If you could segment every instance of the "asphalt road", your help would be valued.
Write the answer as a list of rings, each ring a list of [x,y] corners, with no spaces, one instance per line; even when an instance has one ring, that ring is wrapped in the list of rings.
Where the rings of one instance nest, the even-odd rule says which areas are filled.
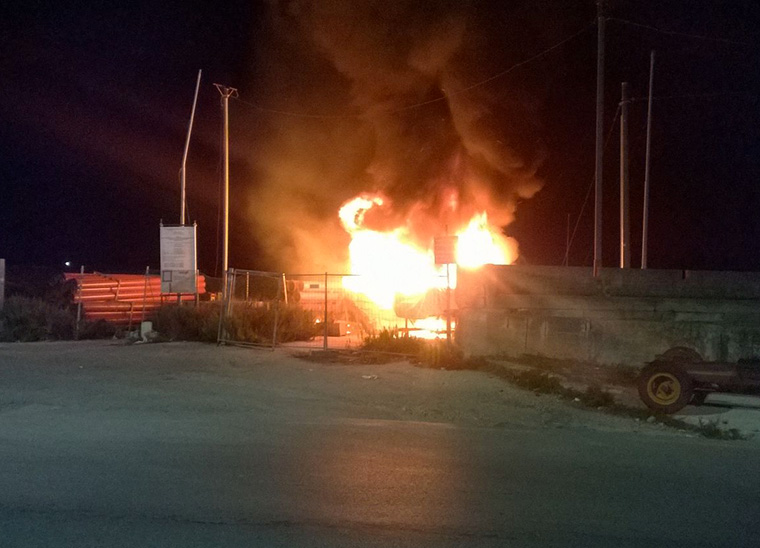
[[[313,404],[308,392],[294,394],[284,385],[278,389],[289,396],[287,409],[262,404],[254,383],[245,386],[211,374],[187,383],[166,381],[160,389],[140,380],[145,364],[134,374],[80,374],[67,357],[56,372],[16,356],[12,364],[0,348],[0,547],[68,546],[232,546],[390,546],[429,547],[466,546],[735,547],[760,545],[760,443],[728,442],[681,436],[534,427],[479,427],[441,423],[367,418]],[[266,383],[277,383],[276,372],[266,375]]]

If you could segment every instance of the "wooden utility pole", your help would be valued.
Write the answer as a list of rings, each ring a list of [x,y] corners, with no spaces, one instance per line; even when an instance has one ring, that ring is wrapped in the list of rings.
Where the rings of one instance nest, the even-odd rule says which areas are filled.
[[[597,86],[596,109],[596,158],[595,181],[595,218],[594,241],[593,275],[597,277],[602,264],[602,199],[603,177],[603,140],[604,96],[604,34],[605,20],[603,14],[603,0],[597,0],[598,27],[597,60]]]

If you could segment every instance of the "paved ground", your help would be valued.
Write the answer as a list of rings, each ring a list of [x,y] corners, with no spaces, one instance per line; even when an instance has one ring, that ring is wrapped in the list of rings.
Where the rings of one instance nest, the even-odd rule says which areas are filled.
[[[549,398],[522,392],[478,372],[425,370],[404,364],[339,366],[307,363],[277,352],[187,344],[125,345],[108,343],[49,343],[0,346],[0,546],[757,546],[760,542],[760,469],[757,465],[760,447],[756,440],[727,442],[703,439],[689,434],[578,409]]]

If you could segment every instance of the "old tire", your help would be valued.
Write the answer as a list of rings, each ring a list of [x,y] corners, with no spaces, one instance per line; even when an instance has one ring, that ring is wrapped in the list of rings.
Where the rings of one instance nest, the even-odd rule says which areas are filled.
[[[639,376],[637,384],[639,394],[641,399],[650,409],[667,414],[675,413],[683,408],[691,401],[693,394],[693,383],[689,376],[680,368],[672,363],[662,362],[654,362],[642,370]]]
[[[680,346],[676,346],[667,350],[661,355],[657,356],[658,361],[664,361],[680,363],[697,363],[703,361],[702,356],[696,351],[688,347]]]

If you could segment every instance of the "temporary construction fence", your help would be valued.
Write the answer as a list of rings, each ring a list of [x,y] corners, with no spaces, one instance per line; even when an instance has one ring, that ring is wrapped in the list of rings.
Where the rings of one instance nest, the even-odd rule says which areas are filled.
[[[431,289],[418,296],[405,298],[392,294],[374,294],[366,288],[372,284],[371,278],[356,275],[336,274],[291,274],[235,269],[229,269],[226,279],[227,290],[220,317],[218,342],[272,346],[283,344],[296,347],[323,348],[357,347],[369,336],[385,329],[430,338],[447,336],[447,316],[451,319],[456,312],[451,292],[447,291],[445,278],[431,279],[428,285]]]

